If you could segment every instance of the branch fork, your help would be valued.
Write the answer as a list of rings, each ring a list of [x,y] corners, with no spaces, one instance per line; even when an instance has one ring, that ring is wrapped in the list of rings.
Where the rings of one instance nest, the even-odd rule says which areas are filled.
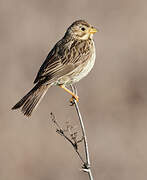
[[[88,173],[89,179],[89,180],[93,180],[92,172],[91,171],[90,160],[88,147],[88,143],[85,129],[81,113],[76,99],[74,98],[72,98],[72,100],[71,105],[73,106],[74,105],[76,112],[77,113],[80,124],[80,126],[82,134],[82,138],[79,140],[77,140],[77,136],[78,132],[77,131],[73,131],[72,133],[73,127],[71,125],[67,125],[67,126],[66,130],[62,129],[56,120],[55,115],[52,113],[50,113],[52,122],[53,122],[56,128],[56,132],[60,135],[64,137],[73,147],[78,156],[82,162],[83,163],[81,171]],[[78,146],[83,140],[84,144],[85,158],[83,158],[78,149]],[[71,89],[73,94],[75,94],[78,98],[77,92],[77,88],[76,90],[75,86],[71,85]],[[65,135],[67,134],[64,132],[68,132],[69,135]]]

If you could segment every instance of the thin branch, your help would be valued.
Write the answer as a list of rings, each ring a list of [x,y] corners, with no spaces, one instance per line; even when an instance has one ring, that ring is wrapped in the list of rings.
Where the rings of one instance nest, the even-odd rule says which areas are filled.
[[[71,139],[67,136],[65,135],[64,131],[60,126],[56,120],[55,116],[51,111],[50,116],[51,114],[51,119],[55,125],[56,127],[56,132],[60,135],[62,136],[72,145],[78,156],[84,165],[85,163],[85,162],[83,158],[79,152],[78,149],[78,145],[76,144],[81,142],[81,140],[78,141],[73,143]]]
[[[74,100],[74,104],[76,109],[76,113],[77,112],[80,123],[81,128],[84,141],[84,144],[85,148],[84,146],[86,158],[86,164],[87,170],[90,166],[90,161],[89,154],[88,145],[86,133],[83,121],[79,108],[77,101],[74,99],[72,100]],[[71,85],[72,90],[77,96],[77,92],[76,88]]]
[[[77,145],[70,140],[65,134],[63,130],[60,129],[60,130],[55,131],[60,134],[62,136],[70,143],[71,143],[71,144],[74,148],[80,159],[83,163],[85,163],[82,157],[77,148]]]
[[[86,159],[86,163],[84,163],[83,171],[88,173],[90,180],[93,180],[93,178],[90,166],[90,159],[88,147],[88,143],[85,129],[83,121],[79,108],[77,101],[74,99],[73,99],[76,111],[77,112],[80,123],[81,128],[84,141],[84,146]],[[77,96],[77,90],[75,86],[71,85],[71,88],[74,94],[75,93]]]
[[[73,126],[67,126],[67,130],[63,130],[60,126],[58,122],[57,122],[55,117],[53,113],[49,114],[51,115],[51,119],[56,127],[56,132],[62,136],[72,145],[78,156],[82,162],[83,163],[82,170],[84,172],[88,173],[89,179],[92,180],[93,180],[93,178],[90,165],[90,160],[88,147],[88,143],[86,135],[86,133],[82,117],[80,111],[77,101],[73,98],[73,103],[72,101],[71,105],[74,105],[77,113],[80,124],[81,129],[82,133],[82,137],[83,136],[81,140],[77,140],[77,135],[76,137],[77,132],[71,133],[70,128]],[[78,143],[82,142],[82,139],[84,142],[85,158],[86,159],[85,162],[78,149]],[[77,90],[72,84],[71,86],[72,92],[77,95]],[[71,139],[63,132],[65,132],[67,131],[70,135]]]

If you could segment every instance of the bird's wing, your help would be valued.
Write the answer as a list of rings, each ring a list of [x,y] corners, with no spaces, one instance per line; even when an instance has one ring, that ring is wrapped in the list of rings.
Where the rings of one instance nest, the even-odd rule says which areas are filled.
[[[55,81],[59,78],[71,72],[77,67],[87,61],[91,55],[90,47],[88,46],[86,41],[74,41],[70,46],[66,42],[64,45],[61,39],[50,52],[46,58],[39,71],[34,82],[35,83],[36,83],[45,79],[48,81],[54,82]]]

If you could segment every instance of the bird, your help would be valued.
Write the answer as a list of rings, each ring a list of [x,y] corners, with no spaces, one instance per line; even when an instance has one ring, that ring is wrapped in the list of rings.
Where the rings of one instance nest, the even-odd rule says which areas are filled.
[[[49,88],[53,86],[57,86],[60,87],[70,94],[78,103],[79,97],[67,88],[69,86],[79,81],[85,77],[90,72],[94,65],[96,57],[96,53],[94,41],[93,36],[98,30],[84,20],[76,20],[68,27],[63,37],[59,40],[48,54],[45,60],[41,66],[34,81],[34,87],[19,101],[12,108],[12,110],[20,109],[23,114],[28,117],[32,114],[33,110],[37,107]]]

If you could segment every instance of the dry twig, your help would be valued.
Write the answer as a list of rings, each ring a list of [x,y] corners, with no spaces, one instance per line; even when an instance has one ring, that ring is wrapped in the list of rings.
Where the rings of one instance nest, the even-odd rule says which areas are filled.
[[[73,101],[71,105],[74,105],[77,113],[80,124],[81,129],[83,137],[79,140],[77,139],[78,135],[77,131],[73,131],[73,126],[69,125],[67,125],[66,129],[61,128],[55,117],[56,116],[52,113],[49,115],[51,115],[51,119],[54,124],[56,128],[56,132],[65,138],[73,147],[78,156],[82,162],[83,163],[82,170],[84,172],[88,173],[89,179],[92,180],[93,180],[92,172],[91,171],[90,160],[88,148],[88,144],[86,134],[84,125],[83,121],[79,108],[77,101],[74,98]],[[85,158],[83,158],[78,149],[78,144],[82,142],[83,140],[84,142],[84,144]],[[73,86],[71,86],[72,91],[77,95],[77,89]],[[69,134],[67,135],[66,136],[66,131]],[[87,160],[84,160],[85,159]]]

